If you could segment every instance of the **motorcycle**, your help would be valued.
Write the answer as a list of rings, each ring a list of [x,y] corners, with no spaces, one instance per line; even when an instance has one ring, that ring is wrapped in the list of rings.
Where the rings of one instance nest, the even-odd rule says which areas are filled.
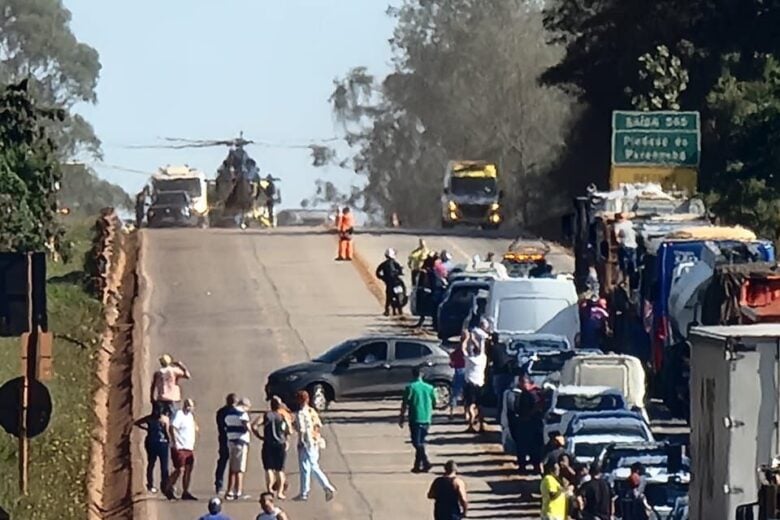
[[[391,291],[392,297],[391,301],[393,308],[400,309],[407,305],[409,299],[406,287],[402,277],[398,276],[391,281]]]

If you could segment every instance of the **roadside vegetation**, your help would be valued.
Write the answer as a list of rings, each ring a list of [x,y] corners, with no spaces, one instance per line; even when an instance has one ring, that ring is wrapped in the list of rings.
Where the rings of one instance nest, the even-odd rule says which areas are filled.
[[[504,0],[498,3],[466,0],[403,0],[387,11],[397,21],[392,39],[393,71],[381,78],[358,64],[335,81],[331,104],[353,154],[345,158],[322,152],[320,157],[355,171],[365,181],[365,189],[345,194],[321,180],[314,202],[348,202],[386,217],[395,211],[403,222],[434,223],[445,163],[448,159],[475,158],[496,161],[502,169],[507,209],[521,225],[533,226],[569,211],[571,196],[581,194],[590,182],[605,188],[610,170],[611,113],[617,109],[658,110],[700,110],[702,117],[702,160],[698,185],[717,214],[726,222],[746,224],[770,239],[780,234],[780,44],[775,32],[780,20],[780,3],[735,1],[607,0],[586,3],[579,0]]]
[[[84,255],[91,246],[91,221],[68,222],[63,239],[71,244],[70,262],[48,263],[47,299],[50,329],[55,332],[54,351],[54,378],[46,384],[51,392],[54,405],[52,420],[48,429],[40,436],[30,440],[29,497],[20,497],[18,489],[18,439],[2,432],[0,438],[0,507],[4,507],[13,519],[51,519],[84,517],[86,510],[85,477],[89,451],[89,441],[93,415],[91,406],[94,383],[94,358],[102,325],[101,303],[85,290],[82,266]],[[6,381],[20,375],[20,342],[16,339],[1,339],[0,344],[0,381]]]

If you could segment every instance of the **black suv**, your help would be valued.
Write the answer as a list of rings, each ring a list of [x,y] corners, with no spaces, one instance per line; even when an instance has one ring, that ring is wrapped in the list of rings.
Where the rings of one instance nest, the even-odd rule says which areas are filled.
[[[448,407],[453,371],[450,366],[448,353],[436,342],[410,337],[369,336],[345,341],[312,360],[282,368],[270,374],[265,389],[267,399],[274,395],[281,397],[288,405],[293,406],[296,392],[303,390],[309,390],[313,406],[320,410],[325,409],[330,401],[339,400],[376,399],[401,396],[406,385],[412,381],[413,367],[421,367],[426,381],[433,385],[437,392],[437,409]]]
[[[196,217],[191,213],[191,200],[187,192],[181,191],[167,191],[157,193],[154,197],[146,215],[148,227],[187,227],[196,226],[198,222]]]

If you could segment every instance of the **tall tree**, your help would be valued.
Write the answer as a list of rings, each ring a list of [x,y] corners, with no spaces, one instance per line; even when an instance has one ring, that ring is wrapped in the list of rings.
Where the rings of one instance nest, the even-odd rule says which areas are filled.
[[[538,84],[540,74],[559,59],[560,50],[547,44],[538,2],[519,0],[486,3],[473,0],[407,0],[389,12],[398,21],[392,41],[395,71],[381,81],[371,76],[364,68],[356,68],[336,84],[332,101],[335,112],[347,132],[347,141],[358,149],[352,166],[367,177],[366,197],[384,210],[385,214],[397,213],[404,222],[432,223],[438,218],[438,202],[447,159],[485,159],[498,163],[510,215],[515,212],[524,224],[539,218],[542,199],[551,205],[548,173],[565,142],[572,104],[560,90]]]
[[[0,0],[0,83],[7,84],[29,79],[31,91],[43,105],[65,109],[67,113],[66,117],[55,125],[55,131],[51,134],[58,144],[58,153],[62,157],[71,157],[80,151],[99,156],[100,143],[91,125],[71,109],[78,103],[96,103],[95,91],[100,70],[99,56],[96,50],[76,38],[70,28],[71,14],[64,6],[61,0]]]
[[[0,251],[31,251],[49,248],[60,249],[63,231],[56,218],[57,210],[56,192],[61,178],[60,166],[56,156],[57,146],[46,134],[51,122],[61,121],[65,115],[62,110],[41,109],[30,94],[27,80],[17,84],[9,86],[0,91],[0,209],[3,213],[0,223]]]

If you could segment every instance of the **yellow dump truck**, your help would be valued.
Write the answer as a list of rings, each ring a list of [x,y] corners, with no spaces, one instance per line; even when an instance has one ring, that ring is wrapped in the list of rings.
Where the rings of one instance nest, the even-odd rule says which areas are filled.
[[[501,203],[502,193],[498,185],[498,169],[495,164],[484,161],[462,161],[449,161],[444,176],[443,189],[441,200],[441,215],[442,227],[449,228],[461,224],[478,225],[485,229],[497,229],[503,221],[501,210]]]

